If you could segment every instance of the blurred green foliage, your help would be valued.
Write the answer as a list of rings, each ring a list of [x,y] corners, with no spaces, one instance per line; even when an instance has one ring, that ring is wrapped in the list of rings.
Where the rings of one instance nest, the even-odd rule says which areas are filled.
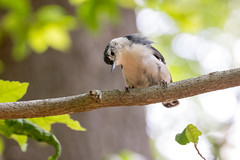
[[[37,53],[41,53],[45,52],[48,47],[52,47],[52,48],[63,52],[67,50],[71,44],[71,40],[69,35],[69,31],[75,27],[75,19],[71,16],[66,13],[62,7],[56,5],[52,5],[44,6],[35,11],[32,11],[32,7],[29,0],[20,0],[15,3],[10,3],[6,0],[0,0],[0,9],[5,10],[5,14],[1,17],[0,22],[0,29],[1,35],[8,35],[12,38],[13,44],[12,55],[15,60],[20,60],[24,59],[27,55],[30,49],[34,50]]]
[[[14,60],[19,61],[24,59],[29,53],[32,50],[37,53],[43,53],[50,47],[54,49],[59,51],[64,52],[71,46],[71,39],[69,33],[71,30],[76,29],[76,25],[79,24],[85,28],[91,30],[98,30],[103,23],[108,21],[115,22],[119,21],[119,6],[130,7],[136,6],[134,0],[123,1],[117,0],[69,0],[69,2],[74,8],[76,12],[76,15],[72,15],[66,12],[64,8],[60,6],[56,5],[49,5],[43,6],[34,11],[30,0],[19,0],[11,4],[8,0],[0,0],[0,10],[4,14],[0,16],[0,44],[4,36],[9,36],[11,39],[13,44],[12,53]],[[0,74],[4,68],[2,62],[0,59]]]
[[[77,15],[80,21],[84,22],[87,28],[94,30],[98,29],[100,23],[106,19],[118,20],[119,18],[118,19],[119,12],[117,2],[116,0],[100,0],[102,1],[96,0],[85,0],[81,5],[77,5]]]
[[[154,9],[166,12],[167,14],[171,16],[177,24],[181,32],[187,32],[194,33],[198,31],[200,31],[206,28],[207,27],[223,27],[223,26],[225,22],[228,17],[230,9],[229,8],[229,0],[175,0],[146,0],[146,6],[151,8]]]
[[[118,22],[120,13],[120,7],[131,8],[135,7],[136,5],[134,1],[134,0],[85,0],[70,0],[70,3],[76,6],[76,11],[78,19],[79,20],[81,24],[83,24],[85,28],[92,30],[98,30],[102,24],[106,23],[106,22],[110,21],[114,23]]]
[[[28,25],[31,18],[31,6],[28,0],[19,0],[13,3],[11,3],[7,0],[0,0],[0,9],[8,11],[4,15],[0,17],[1,18],[0,23],[0,29],[1,35],[4,35],[4,33],[8,34],[11,38],[13,43],[13,49],[12,54],[14,58],[14,59],[18,60],[23,59],[28,51],[27,42],[27,37],[26,37],[28,30]]]
[[[198,0],[194,1],[190,0],[145,0],[143,4],[136,4],[134,0],[68,0],[75,10],[75,15],[68,14],[63,7],[56,5],[49,5],[43,6],[34,11],[30,0],[19,0],[14,3],[11,3],[7,0],[0,0],[0,8],[3,14],[0,18],[0,44],[2,38],[9,35],[13,43],[12,55],[15,60],[21,60],[25,58],[31,50],[37,53],[43,53],[50,47],[61,52],[65,52],[71,45],[71,39],[69,33],[69,31],[76,29],[77,25],[79,24],[88,30],[99,30],[106,22],[110,21],[114,23],[118,22],[120,18],[120,7],[129,8],[134,8],[139,9],[148,7],[157,10],[166,12],[176,23],[181,32],[191,32],[191,33],[199,31],[207,27],[222,27],[229,14],[229,8],[228,6],[229,0]],[[0,63],[0,72],[4,67]],[[164,40],[167,40],[165,36],[160,38]]]
[[[75,25],[75,21],[73,17],[66,14],[64,10],[64,9],[59,6],[55,5],[50,5],[42,7],[35,12],[34,23],[31,24],[28,33],[27,37],[28,43],[29,43],[31,48],[38,53],[42,53],[46,51],[48,47],[52,47],[54,49],[61,51],[66,51],[69,47],[71,43],[70,37],[68,31],[74,29]]]

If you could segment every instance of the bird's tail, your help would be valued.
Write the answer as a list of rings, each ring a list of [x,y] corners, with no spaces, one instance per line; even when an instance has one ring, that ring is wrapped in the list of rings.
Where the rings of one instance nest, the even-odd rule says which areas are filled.
[[[176,106],[180,103],[179,102],[178,100],[172,100],[174,101],[166,102],[162,102],[163,105],[167,108],[171,108]]]

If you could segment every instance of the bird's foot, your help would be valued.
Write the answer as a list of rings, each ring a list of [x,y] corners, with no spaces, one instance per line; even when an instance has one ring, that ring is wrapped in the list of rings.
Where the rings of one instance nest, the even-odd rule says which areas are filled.
[[[125,92],[129,93],[131,92],[129,91],[135,87],[125,87]]]
[[[167,88],[168,84],[166,81],[162,80],[160,81],[160,85],[164,87],[165,88]]]

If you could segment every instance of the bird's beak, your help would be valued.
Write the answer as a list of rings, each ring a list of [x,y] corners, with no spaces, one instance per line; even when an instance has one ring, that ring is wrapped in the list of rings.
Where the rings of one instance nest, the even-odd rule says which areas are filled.
[[[116,63],[114,59],[111,69],[111,72],[115,69],[116,65]]]

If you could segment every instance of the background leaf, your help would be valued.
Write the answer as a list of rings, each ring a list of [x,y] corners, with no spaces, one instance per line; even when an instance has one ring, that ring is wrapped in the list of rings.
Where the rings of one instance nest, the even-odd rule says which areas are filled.
[[[27,151],[27,145],[28,147],[27,140],[27,136],[25,135],[12,134],[11,137],[13,140],[14,138],[15,142],[16,140],[19,145],[22,151],[25,152]]]
[[[42,128],[48,131],[52,130],[51,129],[51,125],[55,123],[61,123],[65,124],[70,128],[77,131],[86,131],[86,129],[82,127],[78,121],[71,119],[70,115],[66,114],[67,115],[52,116],[40,118],[35,118],[27,119],[30,121],[38,125]]]
[[[21,83],[17,81],[10,81],[12,82],[8,81],[0,80],[0,103],[7,102],[15,102],[22,98],[25,94],[27,90],[29,83],[23,82],[25,83]]]

